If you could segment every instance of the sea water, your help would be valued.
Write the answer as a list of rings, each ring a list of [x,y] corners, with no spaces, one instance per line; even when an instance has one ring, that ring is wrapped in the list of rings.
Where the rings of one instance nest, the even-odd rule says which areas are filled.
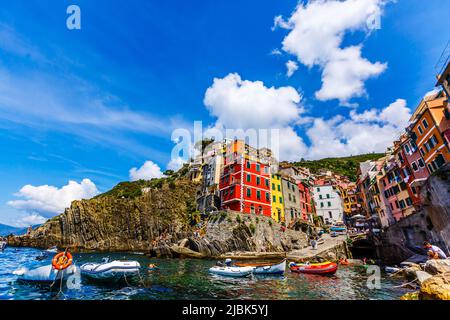
[[[139,277],[116,283],[93,283],[81,278],[80,284],[75,286],[63,284],[61,293],[59,281],[55,286],[20,283],[13,271],[23,268],[31,269],[51,263],[52,254],[42,261],[35,260],[43,251],[30,248],[17,248],[7,247],[4,252],[0,252],[0,299],[41,299],[45,300],[62,299],[88,300],[117,299],[147,300],[152,299],[268,299],[272,300],[299,299],[343,299],[348,300],[371,299],[397,299],[408,291],[399,287],[404,279],[393,279],[382,273],[378,288],[368,285],[369,276],[363,268],[340,267],[334,276],[318,276],[292,273],[288,270],[284,276],[253,276],[246,278],[228,278],[209,274],[207,270],[217,262],[210,260],[180,259],[157,259],[138,254],[118,253],[111,254],[89,253],[74,254],[74,262],[78,267],[87,262],[100,263],[103,258],[137,260],[142,267]],[[150,271],[146,268],[151,263],[156,264],[158,269]]]

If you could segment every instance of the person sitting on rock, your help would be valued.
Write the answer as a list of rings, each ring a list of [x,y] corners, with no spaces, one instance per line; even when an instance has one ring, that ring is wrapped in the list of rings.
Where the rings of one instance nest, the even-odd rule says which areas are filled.
[[[447,259],[447,257],[443,250],[438,247],[434,245],[431,245],[429,242],[425,241],[424,244],[424,248],[428,250],[428,252],[427,253],[430,258],[435,259]]]

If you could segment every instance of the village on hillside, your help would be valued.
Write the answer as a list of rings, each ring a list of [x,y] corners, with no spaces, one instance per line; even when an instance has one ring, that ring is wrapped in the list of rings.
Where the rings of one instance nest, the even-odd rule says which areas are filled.
[[[385,244],[404,248],[406,257],[425,241],[432,241],[449,253],[450,238],[448,212],[442,212],[442,217],[424,217],[424,202],[427,195],[422,190],[429,177],[443,172],[448,175],[450,158],[450,107],[448,103],[449,92],[450,66],[449,62],[438,77],[435,91],[426,94],[417,107],[404,131],[380,159],[361,162],[357,168],[357,181],[352,181],[346,176],[324,169],[314,174],[307,168],[284,162],[279,163],[268,148],[257,149],[240,140],[211,141],[189,165],[189,178],[201,184],[197,198],[198,210],[203,213],[227,210],[270,217],[287,228],[307,230],[308,226],[334,227],[345,226],[354,232],[368,234],[377,243],[383,243],[383,233],[390,229],[391,238],[402,238]],[[446,190],[442,190],[445,199]]]

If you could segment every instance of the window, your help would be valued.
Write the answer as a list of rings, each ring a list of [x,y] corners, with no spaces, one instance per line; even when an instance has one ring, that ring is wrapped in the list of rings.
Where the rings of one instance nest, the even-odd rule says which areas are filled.
[[[328,200],[330,198],[330,194],[329,194],[326,195]]]
[[[422,159],[421,158],[417,160],[417,162],[420,168],[421,166],[421,168],[425,167],[425,165]]]
[[[246,178],[247,182],[251,182],[251,175],[249,174],[248,173]]]
[[[414,171],[418,171],[418,167],[416,163],[417,162],[412,162],[411,165]]]
[[[259,190],[257,190],[256,195],[258,200],[261,200],[261,191]]]
[[[410,153],[410,149],[408,144],[405,144],[404,148],[405,152],[409,154]]]
[[[319,199],[322,199],[322,195],[319,195]]]
[[[266,201],[268,201],[269,203],[270,199],[270,195],[267,191],[266,194]]]
[[[251,164],[250,161],[247,161],[246,166],[249,170],[251,168]]]
[[[320,188],[316,188],[317,192],[320,192]]]
[[[423,130],[421,126],[419,124],[418,129],[419,133],[422,135],[423,134]]]
[[[270,184],[269,179],[265,179],[265,183],[266,187],[270,187]]]
[[[264,172],[265,174],[269,174],[269,167],[267,166],[264,167]]]
[[[395,205],[398,210],[399,206],[399,203],[396,199],[395,204]]]
[[[259,172],[260,172],[260,164],[256,164],[256,171]]]
[[[432,147],[435,147],[438,143],[438,141],[435,135],[433,134],[434,135],[430,138],[430,142],[432,145]]]
[[[279,197],[279,203],[282,204],[283,202],[283,198],[281,197]]]
[[[279,184],[277,187],[278,191],[281,191],[281,186]]]
[[[273,196],[273,203],[276,203],[276,196]]]
[[[256,183],[259,187],[260,183],[260,177],[256,177]]]
[[[254,214],[255,213],[255,209],[254,204],[251,204],[251,213]]]
[[[429,164],[427,166],[429,170],[430,174],[431,173],[434,171],[432,166]]]
[[[272,183],[272,190],[276,190],[275,185],[276,184]]]
[[[329,218],[332,219],[333,218],[332,213],[330,210],[328,213],[329,214]]]
[[[429,128],[428,127],[428,121],[427,123],[426,119],[423,119],[422,123],[425,129]]]
[[[292,200],[291,194],[288,194],[289,201],[293,201]]]
[[[247,188],[247,197],[251,197],[251,189],[249,188]]]
[[[406,204],[409,206],[413,205],[412,204],[412,202],[411,198],[408,197],[406,200]]]
[[[328,201],[327,203],[329,208],[330,206],[331,208],[331,202]]]
[[[296,198],[297,197],[293,196],[293,202],[296,203]]]
[[[324,207],[324,203],[322,201],[320,204],[321,209],[322,208]]]
[[[435,159],[436,164],[439,169],[441,166],[445,164],[445,160],[442,154],[439,154]]]
[[[425,152],[424,152],[423,148],[420,148],[420,153],[421,151],[422,156],[425,156]]]

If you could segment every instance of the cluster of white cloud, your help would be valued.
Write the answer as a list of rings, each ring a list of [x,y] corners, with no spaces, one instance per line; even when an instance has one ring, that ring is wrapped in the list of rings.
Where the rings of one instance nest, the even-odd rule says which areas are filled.
[[[297,90],[290,86],[277,88],[265,86],[262,81],[255,81],[243,80],[239,74],[235,73],[231,73],[223,78],[215,78],[213,84],[206,91],[204,99],[204,103],[212,115],[218,119],[215,125],[215,129],[240,129],[244,130],[253,129],[280,129],[279,151],[281,156],[287,160],[294,160],[298,154],[302,153],[305,149],[303,142],[291,125],[299,120],[303,109],[300,103],[302,98],[300,94]]]
[[[234,73],[220,79],[214,79],[213,85],[207,89],[204,102],[211,114],[217,118],[215,128],[254,129],[268,129],[275,128],[280,130],[279,139],[279,155],[281,160],[297,160],[301,157],[312,159],[324,157],[374,152],[383,152],[401,132],[407,124],[411,114],[405,100],[399,99],[385,108],[381,109],[372,109],[359,113],[354,110],[350,110],[350,117],[337,116],[327,120],[322,118],[302,117],[301,95],[293,87],[271,88],[266,87],[262,81],[256,81],[242,80],[238,74]],[[295,130],[299,125],[305,129],[305,135],[309,142],[308,147]]]
[[[154,178],[160,178],[164,176],[163,172],[162,172],[160,167],[152,161],[148,160],[139,168],[134,167],[130,169],[129,174],[130,180],[132,181],[143,180],[150,180]]]
[[[24,223],[26,222],[32,224],[41,223],[56,214],[63,212],[65,208],[69,207],[73,200],[88,199],[98,194],[97,186],[89,179],[83,179],[80,183],[73,181],[69,181],[68,184],[60,188],[54,186],[46,185],[37,186],[27,185],[21,188],[19,192],[14,195],[24,199],[8,201],[10,206],[27,213],[27,215],[20,220]]]
[[[316,92],[316,99],[325,100],[339,99],[342,105],[348,105],[351,98],[365,95],[364,81],[381,73],[386,69],[387,65],[379,62],[372,63],[361,56],[362,44],[341,48],[345,33],[361,30],[371,31],[369,27],[373,27],[373,21],[379,21],[386,0],[318,0],[305,3],[299,3],[289,19],[285,20],[280,16],[275,17],[273,30],[277,27],[290,30],[282,42],[282,49],[286,52],[295,56],[299,62],[310,68],[318,65],[322,70],[322,88]]]

